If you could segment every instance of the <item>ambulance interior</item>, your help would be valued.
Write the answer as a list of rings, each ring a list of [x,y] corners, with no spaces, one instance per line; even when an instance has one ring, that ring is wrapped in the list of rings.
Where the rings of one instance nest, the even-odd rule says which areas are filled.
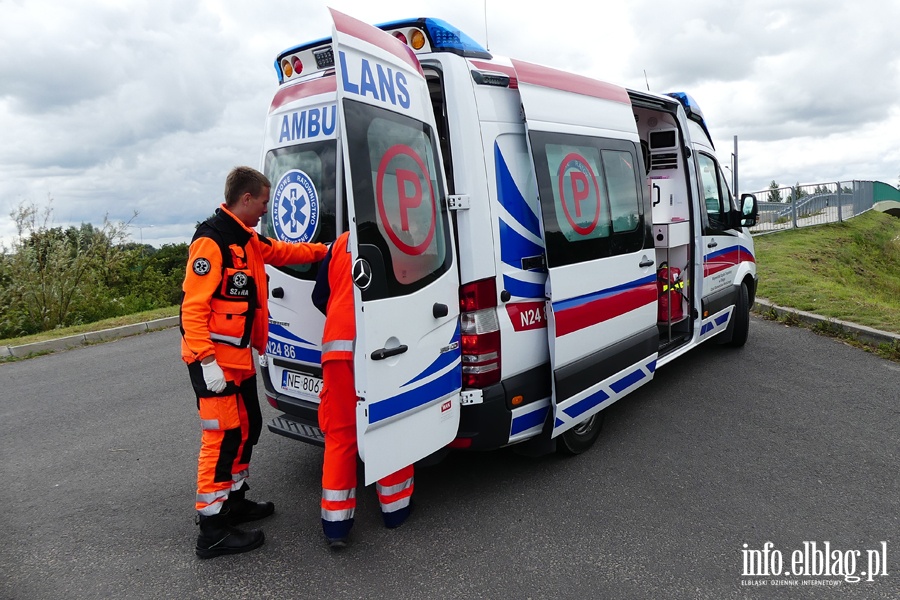
[[[684,154],[681,149],[682,137],[674,117],[666,111],[635,107],[634,112],[640,137],[646,174],[646,190],[651,195],[652,232],[655,248],[657,272],[657,290],[659,295],[658,324],[660,335],[660,355],[688,341],[691,335],[692,289],[693,258],[691,253],[693,236],[692,215]]]

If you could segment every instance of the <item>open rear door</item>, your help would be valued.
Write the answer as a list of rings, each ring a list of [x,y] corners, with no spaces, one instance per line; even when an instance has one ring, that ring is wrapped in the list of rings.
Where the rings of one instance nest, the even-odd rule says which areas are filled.
[[[355,378],[358,398],[357,425],[359,451],[365,465],[365,480],[367,485],[446,446],[456,436],[459,422],[461,367],[457,266],[446,199],[446,188],[428,85],[416,57],[408,47],[389,34],[332,9],[338,101],[350,223],[356,302]]]
[[[513,60],[526,119],[530,152],[538,182],[548,274],[546,286],[549,342],[553,375],[554,438],[575,426],[653,378],[658,349],[655,253],[649,234],[649,211],[645,209],[639,141],[630,100],[624,89],[587,78]]]

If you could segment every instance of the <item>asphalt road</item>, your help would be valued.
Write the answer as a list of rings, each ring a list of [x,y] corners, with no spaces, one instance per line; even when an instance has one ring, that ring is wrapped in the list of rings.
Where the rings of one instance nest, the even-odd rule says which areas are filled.
[[[705,346],[661,369],[652,383],[608,410],[603,434],[593,449],[578,457],[525,458],[507,450],[483,454],[456,454],[436,466],[416,471],[416,513],[402,529],[382,529],[373,488],[361,489],[353,546],[333,554],[321,540],[318,510],[322,450],[264,432],[251,468],[252,496],[274,500],[278,513],[263,523],[267,544],[250,554],[199,561],[194,554],[193,494],[199,427],[185,368],[179,361],[176,328],[0,366],[0,525],[0,599],[183,598],[222,599],[241,598],[537,598],[900,598],[900,500],[900,366],[804,329],[790,328],[753,317],[750,340],[742,351]],[[845,572],[858,552],[855,574],[867,570],[868,549],[886,558],[885,575],[854,583],[828,576],[744,577],[745,550],[761,550],[772,541],[766,563],[781,555],[786,569],[805,542],[826,543]]]

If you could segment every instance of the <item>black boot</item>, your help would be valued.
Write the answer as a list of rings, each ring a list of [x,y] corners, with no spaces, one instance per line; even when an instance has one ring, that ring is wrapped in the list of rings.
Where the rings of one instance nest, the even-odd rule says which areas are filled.
[[[254,529],[246,532],[229,525],[228,520],[228,514],[222,512],[218,514],[209,516],[200,515],[199,520],[200,533],[197,539],[196,553],[202,560],[222,555],[242,553],[258,548],[264,543],[265,535],[261,530]]]
[[[231,492],[222,509],[228,511],[228,523],[232,525],[262,519],[273,514],[275,509],[273,502],[255,502],[245,498],[246,491],[250,488],[246,483],[239,490]]]

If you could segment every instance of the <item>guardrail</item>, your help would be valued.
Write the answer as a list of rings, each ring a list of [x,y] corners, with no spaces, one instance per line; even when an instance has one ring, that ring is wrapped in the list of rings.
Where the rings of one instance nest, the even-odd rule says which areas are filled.
[[[900,191],[880,182],[854,180],[846,182],[834,182],[788,187],[772,188],[754,193],[757,197],[759,208],[759,216],[756,225],[750,229],[752,234],[757,234],[802,227],[843,221],[871,209],[885,192],[878,186],[884,186],[895,192],[900,199]],[[886,192],[886,199],[891,199],[891,192]]]

